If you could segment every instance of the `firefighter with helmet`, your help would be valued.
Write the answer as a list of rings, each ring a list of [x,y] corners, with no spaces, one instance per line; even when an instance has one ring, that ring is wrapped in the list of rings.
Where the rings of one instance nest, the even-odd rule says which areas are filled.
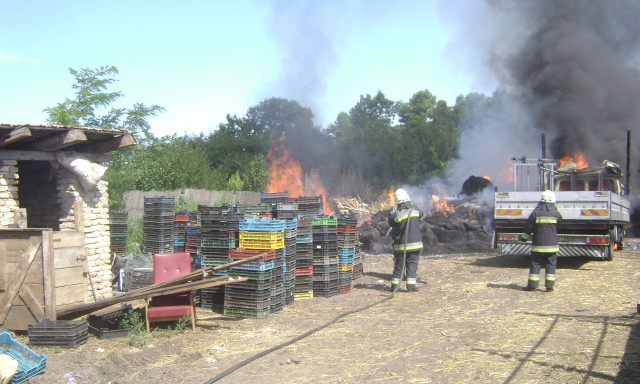
[[[532,238],[532,246],[530,260],[530,269],[528,277],[528,283],[524,290],[528,291],[532,291],[538,288],[539,282],[540,271],[543,265],[545,269],[545,287],[547,291],[553,291],[554,287],[557,256],[559,249],[557,231],[557,223],[562,220],[562,215],[557,211],[555,194],[551,190],[547,190],[542,193],[541,201],[530,215],[525,225],[524,232],[520,237],[520,240],[527,241]]]
[[[418,264],[423,246],[420,225],[420,221],[424,215],[422,211],[413,205],[407,192],[403,189],[398,189],[395,193],[396,204],[389,212],[388,222],[391,228],[391,236],[393,240],[394,258],[394,268],[391,283],[391,291],[395,292],[402,280],[403,269],[406,277],[406,287],[409,292],[417,292],[418,289],[416,285]]]

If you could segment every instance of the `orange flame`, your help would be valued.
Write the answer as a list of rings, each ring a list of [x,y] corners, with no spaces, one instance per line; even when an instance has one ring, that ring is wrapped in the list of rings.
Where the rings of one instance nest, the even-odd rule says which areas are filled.
[[[389,209],[395,205],[396,205],[395,196],[394,191],[395,187],[391,187],[388,191],[381,195],[377,200],[377,202],[379,206],[379,211],[383,211],[384,210]]]
[[[442,213],[445,216],[447,216],[449,212],[454,212],[454,206],[447,203],[446,197],[440,197],[436,195],[431,196],[430,206],[432,210],[431,214],[438,212]]]
[[[295,198],[301,196],[317,196],[322,195],[324,211],[325,214],[331,214],[332,211],[327,203],[327,193],[321,182],[317,170],[312,170],[306,178],[303,175],[301,164],[291,156],[285,145],[286,137],[281,135],[277,144],[273,143],[266,158],[270,164],[268,172],[269,182],[266,189],[268,193],[276,193],[288,191],[290,198]]]
[[[564,165],[572,161],[576,163],[578,169],[583,169],[588,167],[588,163],[585,158],[584,153],[578,153],[573,155],[569,154],[568,154],[557,160],[557,167],[563,166]]]

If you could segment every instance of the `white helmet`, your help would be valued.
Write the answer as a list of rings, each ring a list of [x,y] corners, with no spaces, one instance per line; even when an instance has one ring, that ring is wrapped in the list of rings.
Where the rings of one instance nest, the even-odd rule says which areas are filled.
[[[397,204],[410,201],[410,198],[408,194],[404,189],[400,188],[401,189],[396,190],[395,194],[396,204]]]
[[[542,194],[541,200],[542,202],[551,203],[556,203],[556,198],[554,192],[550,190],[545,190]]]

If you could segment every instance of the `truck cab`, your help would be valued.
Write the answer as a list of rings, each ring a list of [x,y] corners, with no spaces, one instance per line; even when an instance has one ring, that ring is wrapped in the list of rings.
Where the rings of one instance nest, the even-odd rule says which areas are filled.
[[[614,163],[604,160],[602,166],[595,168],[590,168],[578,169],[572,161],[558,168],[555,177],[555,191],[607,191],[615,193],[619,195],[623,195],[624,187],[621,181],[622,177],[622,173],[619,167]]]

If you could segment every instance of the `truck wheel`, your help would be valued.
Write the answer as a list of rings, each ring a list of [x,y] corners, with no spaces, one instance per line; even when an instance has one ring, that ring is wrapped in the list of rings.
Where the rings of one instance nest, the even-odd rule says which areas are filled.
[[[604,258],[606,259],[604,260],[610,261],[613,259],[614,245],[614,243],[610,237],[610,241],[608,247],[607,246],[608,256]]]

